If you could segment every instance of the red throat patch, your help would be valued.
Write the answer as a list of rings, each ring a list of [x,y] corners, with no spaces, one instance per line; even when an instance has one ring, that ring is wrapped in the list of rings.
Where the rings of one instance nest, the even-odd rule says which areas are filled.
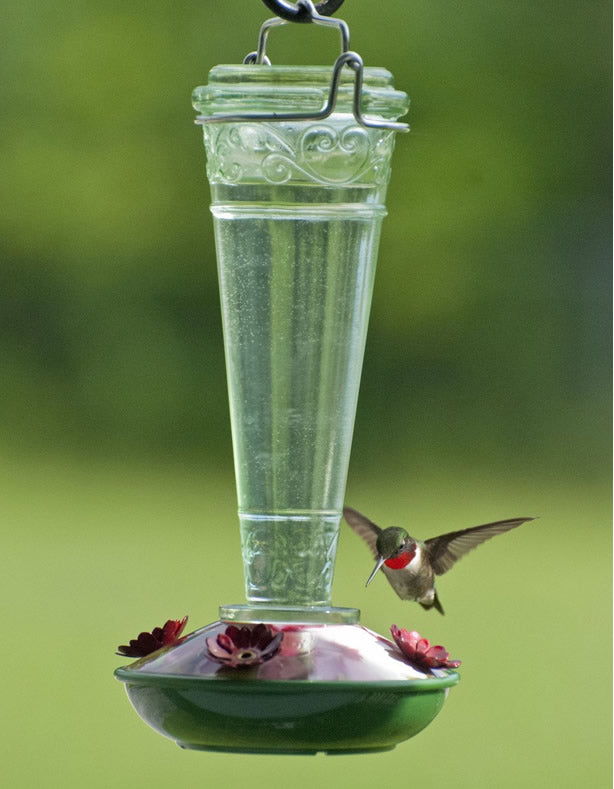
[[[384,564],[388,567],[392,569],[401,569],[407,566],[411,562],[415,555],[415,551],[413,552],[406,551],[396,557],[385,560]]]

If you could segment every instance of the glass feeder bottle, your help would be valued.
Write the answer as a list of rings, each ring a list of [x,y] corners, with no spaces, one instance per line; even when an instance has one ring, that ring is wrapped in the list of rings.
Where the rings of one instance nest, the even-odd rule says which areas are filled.
[[[391,73],[379,68],[362,69],[349,55],[336,64],[331,83],[331,68],[250,64],[214,67],[207,85],[194,90],[194,104],[203,126],[216,241],[246,597],[255,610],[294,607],[326,609],[331,603],[331,589],[382,219],[386,215],[385,200],[398,117],[407,112],[407,94],[394,90]],[[321,118],[328,97],[328,115]]]
[[[381,226],[395,133],[408,128],[396,120],[407,111],[407,95],[394,89],[389,71],[363,67],[360,57],[350,50],[346,23],[320,15],[319,10],[334,11],[343,0],[325,0],[316,7],[309,1],[264,0],[268,6],[315,23],[341,29],[343,50],[332,68],[270,66],[264,52],[268,28],[287,23],[279,17],[263,23],[257,52],[241,65],[218,66],[210,72],[208,84],[195,90],[194,101],[204,133],[216,242],[247,605],[220,606],[220,619],[116,672],[137,712],[152,727],[185,748],[250,753],[360,753],[388,750],[422,730],[438,713],[458,674],[414,665],[395,644],[358,624],[358,609],[331,607],[331,587]],[[268,632],[278,651],[265,657],[244,647],[259,628]],[[231,649],[235,663],[220,659],[220,643]]]

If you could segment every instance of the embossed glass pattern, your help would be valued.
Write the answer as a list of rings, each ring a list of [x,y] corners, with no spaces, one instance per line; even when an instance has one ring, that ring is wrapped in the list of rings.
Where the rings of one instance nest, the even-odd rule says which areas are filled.
[[[381,223],[395,132],[358,126],[351,111],[353,74],[343,78],[335,113],[324,121],[212,123],[203,125],[216,238],[237,487],[247,599],[254,604],[328,606],[344,494]],[[327,96],[331,70],[317,67],[218,66],[210,73],[209,84],[194,91],[194,108],[206,115],[236,112],[307,112],[320,109]],[[381,69],[365,69],[363,112],[394,121],[407,110],[407,95],[392,89],[391,74]]]

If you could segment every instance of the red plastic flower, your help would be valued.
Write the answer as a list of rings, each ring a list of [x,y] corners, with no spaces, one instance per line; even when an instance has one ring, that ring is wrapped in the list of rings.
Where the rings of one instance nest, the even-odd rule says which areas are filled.
[[[156,627],[150,632],[141,632],[136,639],[130,640],[129,645],[120,645],[116,654],[131,657],[142,657],[148,655],[164,646],[169,646],[180,642],[180,636],[188,620],[188,615],[179,620],[167,620],[163,627]]]
[[[391,635],[399,648],[410,661],[425,668],[456,668],[461,665],[461,660],[450,660],[448,651],[441,645],[431,646],[429,640],[423,637],[416,631],[408,631],[404,629],[400,629],[395,625],[391,625]]]
[[[228,626],[224,633],[219,633],[216,638],[211,637],[206,640],[207,648],[211,658],[232,668],[245,667],[260,664],[274,656],[279,649],[283,636],[282,632],[274,632],[272,628],[264,624],[258,624],[254,626],[246,625],[240,627],[233,625]]]

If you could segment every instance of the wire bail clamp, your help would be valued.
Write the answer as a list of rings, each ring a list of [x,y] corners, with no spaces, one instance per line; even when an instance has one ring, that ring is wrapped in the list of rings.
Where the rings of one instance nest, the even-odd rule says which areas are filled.
[[[362,113],[361,104],[364,64],[359,54],[349,50],[349,27],[345,21],[320,14],[318,9],[327,3],[322,3],[316,6],[311,0],[298,0],[296,6],[305,10],[309,17],[308,21],[318,25],[338,28],[341,38],[341,53],[337,58],[333,66],[330,88],[327,100],[319,111],[306,113],[265,113],[200,115],[195,120],[195,124],[244,122],[253,121],[302,121],[326,119],[334,112],[338,95],[342,68],[347,65],[354,73],[353,115],[358,124],[366,128],[378,128],[401,132],[408,132],[410,127],[407,123],[367,118]],[[242,63],[271,66],[271,62],[266,53],[266,47],[269,34],[272,29],[290,23],[284,18],[278,16],[267,20],[262,24],[259,34],[258,49],[245,57]],[[263,0],[268,7],[279,4],[281,0]],[[337,0],[330,0],[337,3],[336,8],[342,3]]]

